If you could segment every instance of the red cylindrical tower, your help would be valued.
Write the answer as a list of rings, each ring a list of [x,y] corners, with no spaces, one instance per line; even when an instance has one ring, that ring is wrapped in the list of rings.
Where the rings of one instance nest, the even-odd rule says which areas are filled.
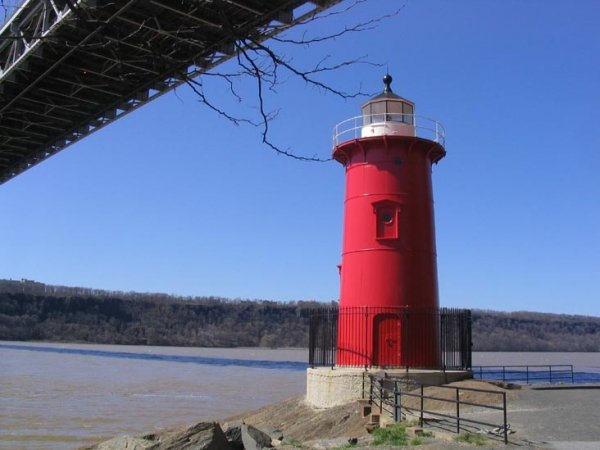
[[[440,362],[437,278],[431,166],[445,156],[443,128],[435,121],[414,115],[414,103],[393,93],[390,87],[392,78],[386,74],[384,92],[362,105],[362,116],[340,123],[335,130],[333,158],[345,166],[346,176],[340,303],[336,363],[341,366],[378,366],[439,367]]]

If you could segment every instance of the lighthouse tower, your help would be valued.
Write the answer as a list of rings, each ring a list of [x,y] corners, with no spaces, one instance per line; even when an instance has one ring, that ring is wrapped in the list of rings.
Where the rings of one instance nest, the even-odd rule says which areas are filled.
[[[416,367],[423,368],[440,367],[437,276],[431,172],[432,165],[445,156],[442,127],[435,121],[416,116],[414,103],[395,94],[391,88],[392,76],[385,75],[383,92],[362,105],[362,116],[339,124],[335,130],[333,158],[345,166],[346,182],[342,260],[340,267],[341,285],[336,364],[340,366]]]
[[[415,114],[415,104],[391,91],[392,76],[385,75],[383,92],[362,105],[360,116],[342,122],[335,127],[333,157],[345,168],[346,180],[342,258],[339,268],[341,283],[339,308],[315,311],[311,316],[309,339],[309,368],[307,372],[307,402],[318,407],[330,407],[364,397],[373,371],[390,379],[406,378],[426,384],[440,384],[471,377],[471,333],[470,310],[439,309],[431,171],[433,165],[445,156],[443,127],[436,121]]]

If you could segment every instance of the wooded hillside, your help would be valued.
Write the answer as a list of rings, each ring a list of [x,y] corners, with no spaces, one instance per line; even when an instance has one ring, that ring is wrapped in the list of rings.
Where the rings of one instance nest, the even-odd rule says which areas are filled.
[[[162,294],[113,292],[82,288],[51,286],[29,281],[0,280],[0,340],[27,340],[116,344],[225,347],[242,346],[289,346],[300,347],[308,345],[308,317],[310,309],[336,305],[307,301],[284,303],[259,300],[232,300],[214,297],[183,298]],[[510,313],[473,310],[473,339],[475,351],[600,351],[600,318],[526,312],[514,312]]]

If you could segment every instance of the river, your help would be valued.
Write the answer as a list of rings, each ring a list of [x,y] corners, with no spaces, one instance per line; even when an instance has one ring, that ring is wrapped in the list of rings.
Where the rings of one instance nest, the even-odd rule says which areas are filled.
[[[306,386],[307,349],[291,349],[235,348],[229,349],[37,343],[0,341],[0,449],[71,449],[117,435],[143,433],[155,429],[226,417],[303,393]],[[574,364],[575,370],[600,372],[600,355],[596,353],[474,353],[474,365],[555,364]]]

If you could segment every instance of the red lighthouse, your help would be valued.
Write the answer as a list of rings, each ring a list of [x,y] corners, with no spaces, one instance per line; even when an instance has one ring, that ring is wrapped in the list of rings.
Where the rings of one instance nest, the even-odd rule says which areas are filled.
[[[392,78],[387,74],[384,78],[384,91],[363,104],[361,116],[339,123],[335,130],[333,158],[345,166],[346,180],[342,258],[340,269],[341,286],[336,359],[336,366],[401,367],[435,368],[440,366],[440,333],[433,203],[431,176],[432,165],[445,156],[443,127],[435,121],[415,115],[414,103],[395,94],[390,87]]]

